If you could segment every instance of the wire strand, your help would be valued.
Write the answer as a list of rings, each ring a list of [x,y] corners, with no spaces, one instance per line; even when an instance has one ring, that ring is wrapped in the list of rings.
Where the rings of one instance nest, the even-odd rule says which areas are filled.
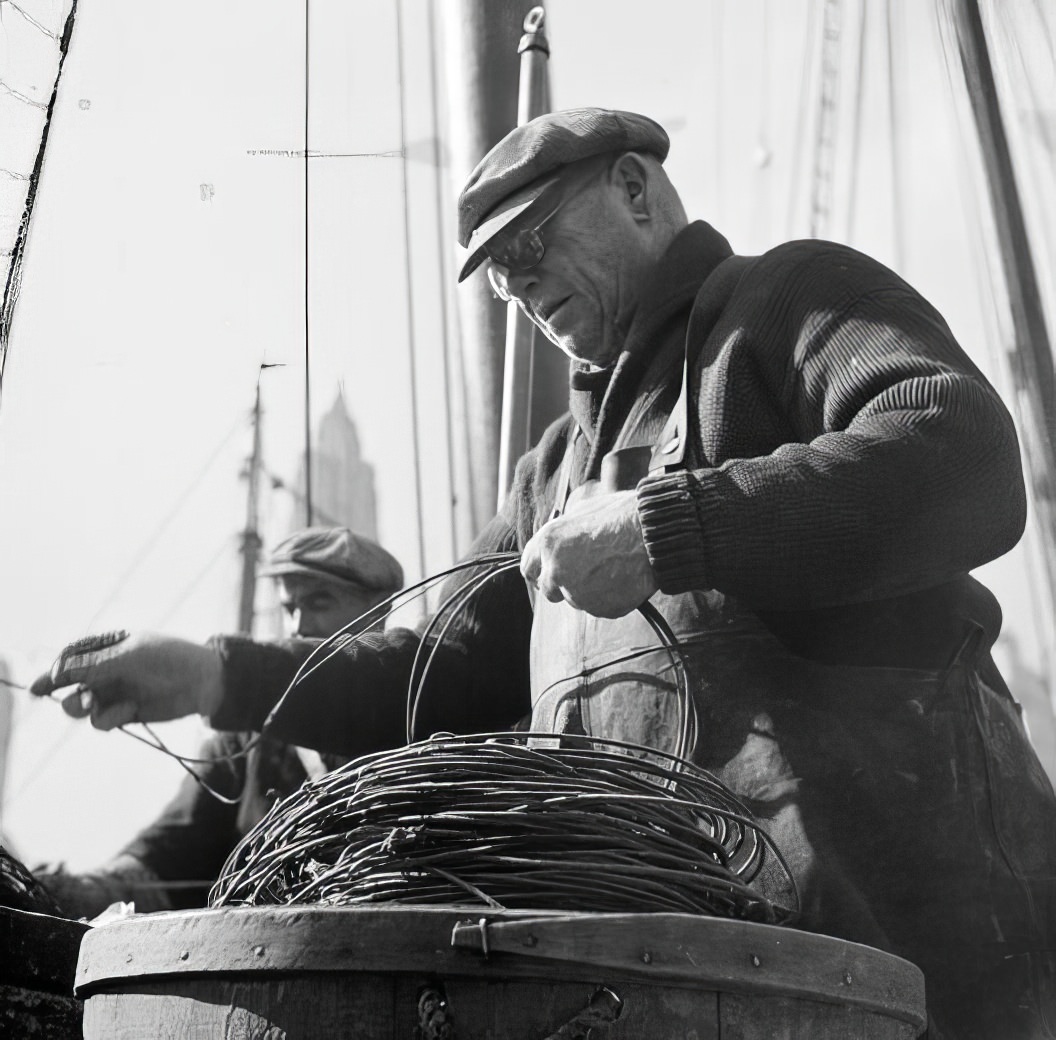
[[[406,737],[408,744],[415,740],[418,707],[426,679],[436,655],[448,631],[460,612],[480,590],[486,584],[496,576],[519,566],[520,558],[516,556],[511,561],[495,564],[482,576],[472,579],[453,593],[436,613],[422,636],[412,666],[408,690]],[[420,678],[416,685],[415,678],[422,649],[428,645],[433,629],[449,608],[450,615],[432,644]]]

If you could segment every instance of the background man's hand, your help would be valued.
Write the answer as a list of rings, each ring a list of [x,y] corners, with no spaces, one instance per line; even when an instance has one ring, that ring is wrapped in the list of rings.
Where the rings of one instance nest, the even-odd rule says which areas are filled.
[[[630,490],[596,495],[570,504],[566,513],[544,525],[527,544],[522,555],[521,572],[526,580],[536,585],[547,599],[557,602],[563,599],[573,606],[599,617],[616,618],[629,613],[656,592],[658,587],[646,550],[638,517],[636,491]]]
[[[68,687],[74,687],[62,697],[63,709],[74,718],[91,717],[92,725],[105,731],[134,721],[149,722],[164,721],[195,713],[212,714],[222,697],[222,666],[217,652],[210,647],[177,638],[148,633],[133,635],[91,637],[69,645],[61,652],[50,672],[35,679],[30,692],[43,697]]]

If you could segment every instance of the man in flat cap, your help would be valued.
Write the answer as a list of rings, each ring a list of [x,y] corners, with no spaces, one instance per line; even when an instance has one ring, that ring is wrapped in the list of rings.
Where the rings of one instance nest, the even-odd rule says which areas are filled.
[[[534,728],[623,738],[680,752],[712,770],[745,801],[781,847],[800,887],[802,927],[895,951],[924,969],[935,1036],[1016,1040],[1052,1035],[1056,898],[1056,802],[989,651],[1000,627],[1000,607],[968,571],[1012,548],[1024,530],[1025,502],[1016,435],[1008,412],[933,307],[892,271],[848,247],[817,241],[787,243],[756,257],[738,257],[714,227],[689,219],[663,167],[669,138],[653,120],[631,113],[584,109],[545,115],[511,132],[478,164],[459,199],[459,236],[468,253],[462,277],[483,266],[497,295],[515,302],[570,360],[570,409],[520,462],[506,506],[481,535],[474,552],[517,550],[534,602],[510,574],[496,576],[465,606],[441,648],[422,729],[485,730],[507,723],[531,702]],[[65,653],[37,691],[82,681],[92,692],[67,697],[68,710],[101,726],[198,710],[241,728],[259,725],[297,665],[296,653],[223,640],[206,649],[140,638],[115,649]],[[414,640],[391,632],[381,644],[352,647],[302,685],[274,717],[275,732],[301,743],[355,753],[366,730],[397,743],[401,719],[372,707],[399,698]],[[693,704],[679,706],[667,656],[635,609],[649,600],[682,645]],[[159,660],[187,676],[180,690],[150,684],[148,669]]]
[[[260,574],[277,579],[287,635],[306,638],[326,638],[385,600],[403,587],[403,571],[398,561],[380,545],[344,527],[311,527],[297,531],[275,547]]]
[[[186,776],[172,802],[116,856],[96,870],[71,875],[61,868],[37,870],[36,875],[70,915],[93,917],[115,901],[134,901],[138,911],[204,906],[209,888],[232,849],[277,800],[338,763],[336,758],[267,737],[255,740],[252,732],[215,732],[205,740],[196,757],[201,761],[193,767],[205,784],[225,800],[216,798],[190,776]],[[290,639],[321,639],[336,633],[388,599],[403,586],[403,571],[397,559],[375,542],[344,527],[311,527],[294,532],[275,547],[259,574],[276,579],[285,633]],[[373,617],[378,627],[388,612],[379,608]]]

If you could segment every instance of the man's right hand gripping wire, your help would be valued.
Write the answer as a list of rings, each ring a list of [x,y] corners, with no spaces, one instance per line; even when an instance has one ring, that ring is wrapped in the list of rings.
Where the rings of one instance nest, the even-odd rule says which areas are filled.
[[[222,667],[218,651],[209,646],[159,634],[117,632],[80,639],[64,648],[49,672],[37,678],[29,688],[35,696],[48,696],[62,690],[61,703],[67,714],[75,718],[90,717],[93,726],[104,731],[133,722],[159,722],[197,713],[209,715],[218,707],[222,694]]]

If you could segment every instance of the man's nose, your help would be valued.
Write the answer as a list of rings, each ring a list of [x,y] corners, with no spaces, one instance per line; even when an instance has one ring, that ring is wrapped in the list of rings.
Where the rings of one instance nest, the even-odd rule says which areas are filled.
[[[313,635],[310,615],[301,610],[295,610],[291,616],[291,622],[292,632],[294,636],[303,637],[309,637]]]
[[[529,291],[540,281],[536,268],[531,268],[526,270],[511,270],[503,272],[502,283],[509,297],[518,302],[526,302]]]
[[[300,627],[301,619],[300,611],[296,610],[292,610],[287,607],[283,619],[283,628],[287,638],[298,636]]]

